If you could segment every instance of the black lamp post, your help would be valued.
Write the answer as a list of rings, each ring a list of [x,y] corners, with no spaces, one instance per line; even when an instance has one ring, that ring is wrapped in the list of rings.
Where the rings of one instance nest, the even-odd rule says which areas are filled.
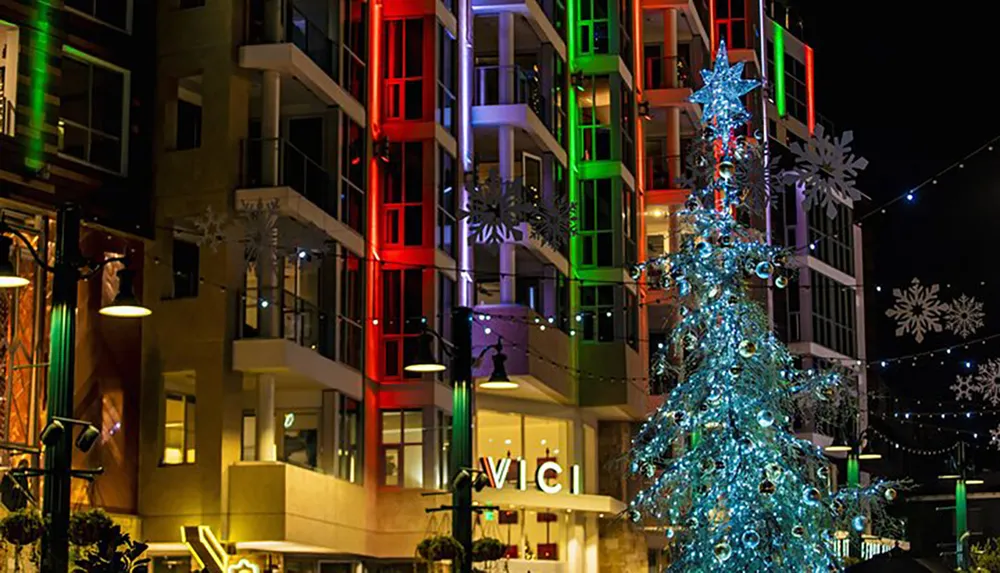
[[[69,542],[68,533],[70,510],[71,478],[76,477],[91,479],[101,470],[72,470],[72,445],[69,439],[60,439],[66,424],[87,424],[76,445],[83,441],[89,448],[100,434],[89,424],[72,419],[73,409],[75,349],[75,319],[77,307],[77,283],[98,273],[105,265],[115,262],[128,262],[126,257],[118,257],[95,262],[86,260],[79,251],[81,219],[79,209],[73,205],[66,205],[57,210],[55,257],[53,266],[44,260],[26,237],[0,219],[0,232],[9,233],[20,239],[40,267],[53,275],[50,327],[50,345],[47,396],[48,424],[42,434],[45,456],[45,470],[22,470],[27,475],[44,475],[43,500],[43,514],[49,518],[49,525],[42,541],[42,570],[48,573],[67,573],[69,564]],[[131,271],[119,271],[121,291],[112,304],[101,309],[101,314],[120,317],[139,317],[149,315],[150,311],[140,305],[131,291]],[[12,241],[6,235],[0,241],[0,288],[14,288],[27,285],[29,281],[16,275],[9,258]]]
[[[473,364],[484,356],[487,351],[495,349],[494,370],[490,380],[512,384],[503,367],[505,359],[500,342],[485,347],[477,358],[473,360],[472,329],[473,313],[470,307],[457,307],[452,310],[452,342],[445,341],[439,333],[427,328],[422,335],[416,356],[404,369],[411,372],[439,372],[445,370],[445,366],[435,358],[431,345],[432,337],[441,340],[443,350],[452,357],[453,410],[452,415],[451,458],[452,510],[452,535],[464,548],[465,558],[459,566],[458,573],[472,573],[472,557],[473,510],[472,501],[473,487],[479,485],[470,476],[469,468],[473,466],[473,427],[475,390],[473,376]]]

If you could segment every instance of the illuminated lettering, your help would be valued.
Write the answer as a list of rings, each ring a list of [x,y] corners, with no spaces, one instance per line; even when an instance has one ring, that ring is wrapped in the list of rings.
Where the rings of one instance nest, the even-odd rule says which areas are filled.
[[[544,493],[555,494],[562,490],[562,485],[558,483],[550,484],[546,482],[545,474],[549,471],[554,471],[557,476],[561,474],[563,470],[555,461],[547,461],[538,465],[535,476],[536,485],[538,489]]]

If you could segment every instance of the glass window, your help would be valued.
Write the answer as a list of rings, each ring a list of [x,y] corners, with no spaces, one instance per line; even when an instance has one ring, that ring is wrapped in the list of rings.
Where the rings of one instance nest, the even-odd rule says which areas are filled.
[[[452,428],[452,416],[442,411],[438,411],[437,423],[438,427],[439,472],[439,482],[438,487],[441,489],[448,489],[451,477],[450,470],[450,444]]]
[[[388,179],[383,198],[384,239],[386,246],[423,246],[423,202],[424,142],[390,143],[389,157]]]
[[[581,255],[581,267],[609,267],[614,265],[614,248],[613,195],[613,183],[611,179],[581,180],[581,214],[579,228]]]
[[[343,29],[344,65],[341,81],[343,87],[359,102],[366,102],[366,89],[367,85],[366,66],[368,47],[367,41],[369,33],[368,26],[368,2],[361,0],[345,0],[344,7],[346,16]]]
[[[436,116],[436,121],[453,135],[457,134],[456,107],[456,99],[458,76],[458,58],[457,41],[444,26],[438,24],[438,69],[437,80],[438,90]]]
[[[407,269],[405,270],[387,270],[383,272],[383,310],[384,318],[383,329],[384,351],[383,374],[385,378],[419,378],[421,374],[403,371],[404,362],[416,355],[419,337],[422,331],[424,314],[422,305],[423,287],[422,269]]]
[[[367,164],[366,157],[366,139],[364,129],[344,114],[342,118],[342,138],[341,143],[343,147],[341,173],[341,197],[340,220],[360,234],[365,234],[365,197]]]
[[[282,431],[282,438],[279,444],[278,460],[294,465],[311,469],[317,467],[318,440],[319,426],[319,413],[314,411],[286,411],[278,414],[277,422]]]
[[[583,326],[583,340],[594,342],[612,342],[615,337],[615,286],[609,285],[602,286],[587,286],[581,287],[581,310]]]
[[[396,119],[417,120],[423,118],[423,37],[424,21],[422,17],[409,19],[389,20],[384,21],[384,40],[383,53],[387,55],[388,61],[385,67],[386,81],[386,119]]]
[[[364,273],[361,259],[352,253],[344,251],[344,255],[341,259],[340,270],[341,298],[338,317],[340,332],[340,338],[339,360],[345,364],[361,371],[362,363],[363,329],[362,324],[364,313]]]
[[[131,5],[131,0],[65,0],[65,6],[88,16],[117,28],[128,31],[130,27]]]
[[[165,398],[164,437],[164,446],[162,460],[163,465],[170,465],[191,464],[195,463],[195,401],[194,396],[176,393],[166,393]]]
[[[453,258],[457,258],[456,223],[456,201],[457,193],[455,187],[457,180],[455,165],[457,161],[443,147],[438,146],[439,165],[438,170],[438,212],[436,246]]]
[[[382,469],[384,485],[408,488],[423,488],[423,432],[422,411],[418,410],[407,411],[382,411],[381,416],[382,438]]]
[[[837,216],[831,219],[827,215],[825,209],[815,208],[808,212],[808,243],[816,245],[807,254],[849,275],[854,275],[854,254],[853,211],[847,204],[835,200],[834,204],[837,210]]]
[[[547,461],[555,461],[566,470],[570,463],[567,450],[569,442],[569,423],[565,420],[522,415],[479,409],[476,414],[476,436],[477,444],[476,455],[480,457],[491,457],[495,460],[507,457],[514,461],[521,459],[526,460],[527,470],[526,480],[529,485],[534,485],[535,470],[538,464]],[[505,483],[517,484],[517,464],[512,464]],[[568,472],[561,479],[568,479]]]
[[[813,342],[850,357],[856,356],[856,340],[855,336],[856,314],[856,295],[855,290],[815,270],[810,271],[812,307]]]
[[[175,238],[173,242],[172,262],[173,266],[173,299],[197,297],[200,283],[200,258],[199,247],[195,243]]]
[[[128,86],[128,72],[116,69],[91,58],[63,52],[62,77],[60,84],[60,95],[61,99],[58,142],[60,152],[112,172],[125,174],[126,129],[128,122],[128,110],[126,106]]]
[[[578,2],[578,21],[579,51],[581,55],[596,54],[610,54],[610,45],[608,0],[572,0]]]
[[[452,311],[455,306],[456,292],[456,286],[455,281],[443,273],[438,273],[438,287],[437,332],[441,334],[442,338],[447,341],[451,342],[452,338]],[[447,368],[445,371],[438,374],[438,379],[443,380],[450,367],[450,358],[444,353],[440,353],[440,357],[444,360],[444,364]]]
[[[612,159],[611,138],[612,129],[610,80],[608,76],[586,76],[583,81],[582,91],[577,95],[579,106],[579,126],[582,142],[581,159],[585,161],[606,160]]]
[[[360,402],[340,393],[338,400],[338,420],[337,477],[353,483],[360,483],[363,475],[362,454],[362,406]]]

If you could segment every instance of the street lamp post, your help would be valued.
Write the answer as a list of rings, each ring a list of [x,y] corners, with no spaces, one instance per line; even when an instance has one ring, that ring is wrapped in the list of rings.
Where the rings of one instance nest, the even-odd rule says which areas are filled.
[[[13,234],[22,241],[40,267],[53,274],[50,326],[50,348],[47,393],[47,429],[63,422],[73,422],[75,346],[75,322],[77,307],[77,283],[82,279],[89,278],[111,262],[127,262],[125,257],[112,258],[98,262],[85,261],[79,250],[81,219],[79,209],[71,204],[57,209],[54,265],[43,260],[26,237],[0,220],[0,231]],[[69,527],[72,468],[72,441],[66,438],[47,440],[44,451],[44,474],[43,497],[43,513],[50,520],[42,541],[42,570],[48,573],[66,573],[69,565]],[[146,316],[151,312],[139,304],[132,292],[131,270],[125,268],[120,273],[120,291],[112,305],[101,309],[101,314],[112,316]],[[9,249],[0,251],[0,287],[13,288],[26,285],[27,281],[18,281],[9,260]],[[9,248],[11,242],[7,239],[0,244]]]
[[[427,328],[423,334],[415,356],[405,369],[412,372],[440,372],[446,369],[434,356],[430,343],[432,337],[439,338],[444,351],[452,357],[451,379],[453,391],[452,427],[450,449],[452,503],[450,508],[452,512],[452,535],[464,549],[465,557],[460,564],[457,573],[472,573],[473,491],[476,481],[468,478],[473,464],[473,428],[475,409],[475,384],[473,376],[473,366],[490,350],[494,350],[494,371],[489,380],[498,388],[516,388],[517,384],[509,379],[504,368],[505,356],[502,352],[502,342],[485,347],[474,360],[472,336],[473,310],[467,307],[454,307],[452,311],[452,338],[450,342],[443,339],[440,334]]]
[[[849,440],[839,439],[833,444],[825,448],[826,453],[833,453],[838,452],[847,454],[846,465],[846,480],[848,488],[856,488],[860,486],[860,461],[865,460],[875,460],[881,458],[881,454],[863,451],[866,436],[869,428],[865,428],[857,437]],[[862,532],[851,529],[849,535],[848,556],[855,558],[861,558],[862,538]]]

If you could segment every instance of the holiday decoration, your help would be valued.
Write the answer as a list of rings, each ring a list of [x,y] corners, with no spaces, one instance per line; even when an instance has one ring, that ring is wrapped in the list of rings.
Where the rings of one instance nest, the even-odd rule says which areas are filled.
[[[990,432],[991,436],[990,445],[994,446],[996,449],[1000,450],[1000,425],[995,429],[991,429]]]
[[[201,247],[209,247],[214,253],[226,241],[226,232],[227,220],[225,216],[214,211],[211,206],[208,206],[205,212],[193,218],[191,222],[197,233],[197,244]]]
[[[975,378],[978,383],[977,391],[981,393],[984,400],[988,401],[994,407],[1000,405],[1000,359],[991,359],[984,363],[979,365]]]
[[[974,391],[978,390],[978,385],[973,382],[973,375],[956,375],[956,383],[949,387],[954,392],[957,401],[966,400],[972,400]]]
[[[918,343],[923,342],[925,333],[930,332],[941,332],[943,327],[941,321],[950,307],[938,299],[939,285],[922,286],[918,278],[913,278],[910,286],[904,290],[897,288],[892,289],[895,300],[894,307],[886,311],[887,316],[896,320],[897,326],[895,333],[898,338],[908,333],[912,334]]]
[[[543,196],[536,202],[532,202],[527,219],[529,224],[531,237],[544,243],[557,250],[567,245],[570,237],[577,229],[576,207],[565,196],[549,195]]]
[[[887,483],[876,480],[867,487],[843,487],[834,493],[820,468],[829,463],[818,446],[795,437],[791,421],[800,403],[834,402],[842,379],[835,373],[796,369],[794,358],[772,333],[766,312],[751,294],[751,283],[786,266],[790,254],[768,243],[740,223],[735,213],[741,208],[745,190],[738,183],[741,163],[751,159],[732,132],[749,118],[740,100],[755,84],[738,76],[743,65],[730,66],[723,43],[712,71],[703,73],[706,85],[691,100],[704,103],[705,130],[713,138],[701,160],[715,167],[732,163],[694,188],[679,217],[689,238],[675,252],[644,262],[644,272],[669,274],[677,291],[678,320],[653,361],[652,379],[677,381],[658,412],[643,424],[632,443],[631,468],[643,485],[626,510],[631,520],[664,526],[673,532],[678,553],[666,572],[716,572],[837,571],[841,566],[828,532],[848,530],[857,516],[869,516],[877,522],[887,518],[879,509],[886,501]],[[674,455],[676,442],[687,442],[682,455]],[[657,469],[652,478],[641,471],[651,465]]]
[[[797,142],[791,144],[790,148],[795,157],[795,167],[785,173],[785,179],[803,189],[803,206],[807,211],[818,205],[824,208],[828,217],[832,219],[837,216],[837,201],[861,200],[863,194],[857,189],[855,177],[868,166],[867,159],[854,156],[850,145],[853,140],[853,132],[845,131],[840,138],[826,136],[823,125],[816,125],[814,136],[804,145]]]
[[[949,304],[945,316],[945,328],[952,333],[965,338],[971,335],[984,326],[983,302],[979,302],[973,297],[968,297],[963,294]]]

